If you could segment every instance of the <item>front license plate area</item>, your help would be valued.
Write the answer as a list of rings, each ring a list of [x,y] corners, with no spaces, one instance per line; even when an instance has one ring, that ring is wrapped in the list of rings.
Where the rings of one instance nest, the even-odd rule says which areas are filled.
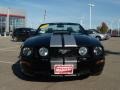
[[[74,67],[75,66],[71,64],[69,65],[61,65],[57,64],[59,65],[54,65],[54,74],[61,75],[68,75],[73,74]]]

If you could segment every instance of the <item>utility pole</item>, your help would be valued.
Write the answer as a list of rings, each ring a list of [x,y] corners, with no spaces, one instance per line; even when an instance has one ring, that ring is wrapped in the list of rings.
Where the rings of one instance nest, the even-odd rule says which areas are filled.
[[[84,17],[80,17],[80,24],[83,25],[83,21]]]
[[[90,24],[89,28],[91,29],[91,23],[92,13],[92,9],[91,11],[92,7],[96,6],[95,5],[91,3],[89,4],[88,4],[90,8],[90,23],[88,24]]]
[[[47,14],[46,16],[47,13],[45,8],[44,15],[44,23],[46,19]]]
[[[80,19],[80,24],[83,25],[83,21],[84,20]]]

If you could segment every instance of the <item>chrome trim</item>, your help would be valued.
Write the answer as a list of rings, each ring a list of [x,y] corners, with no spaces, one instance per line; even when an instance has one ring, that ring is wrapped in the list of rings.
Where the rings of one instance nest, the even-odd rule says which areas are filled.
[[[65,57],[65,60],[63,60],[63,58],[51,58],[50,63],[51,64],[51,69],[54,69],[54,66],[56,64],[64,65],[64,64],[71,64],[74,65],[74,69],[77,69],[77,58],[74,57]],[[64,62],[65,62],[65,63]],[[64,64],[63,63],[64,63]]]
[[[74,65],[74,69],[77,69],[77,58],[73,57],[65,57],[65,64],[73,64]]]
[[[51,58],[50,62],[51,66],[51,69],[54,69],[54,65],[56,64],[60,64],[63,65],[63,59],[61,58]]]

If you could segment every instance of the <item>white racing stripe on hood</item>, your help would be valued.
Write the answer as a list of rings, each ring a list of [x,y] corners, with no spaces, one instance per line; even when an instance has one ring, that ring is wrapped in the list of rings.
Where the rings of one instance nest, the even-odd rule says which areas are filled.
[[[64,47],[77,47],[76,41],[74,36],[72,35],[64,35]]]
[[[51,38],[50,43],[50,47],[62,47],[62,40],[61,35],[52,35]]]

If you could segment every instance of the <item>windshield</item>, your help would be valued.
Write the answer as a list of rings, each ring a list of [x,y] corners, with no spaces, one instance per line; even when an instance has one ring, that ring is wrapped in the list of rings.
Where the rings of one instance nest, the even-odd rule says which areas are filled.
[[[42,33],[53,33],[57,31],[59,31],[64,32],[64,31],[72,33],[81,33],[85,30],[82,28],[83,27],[79,25],[81,24],[71,23],[47,23],[49,24],[44,24],[40,25],[39,30],[38,28],[39,31],[37,32]]]

